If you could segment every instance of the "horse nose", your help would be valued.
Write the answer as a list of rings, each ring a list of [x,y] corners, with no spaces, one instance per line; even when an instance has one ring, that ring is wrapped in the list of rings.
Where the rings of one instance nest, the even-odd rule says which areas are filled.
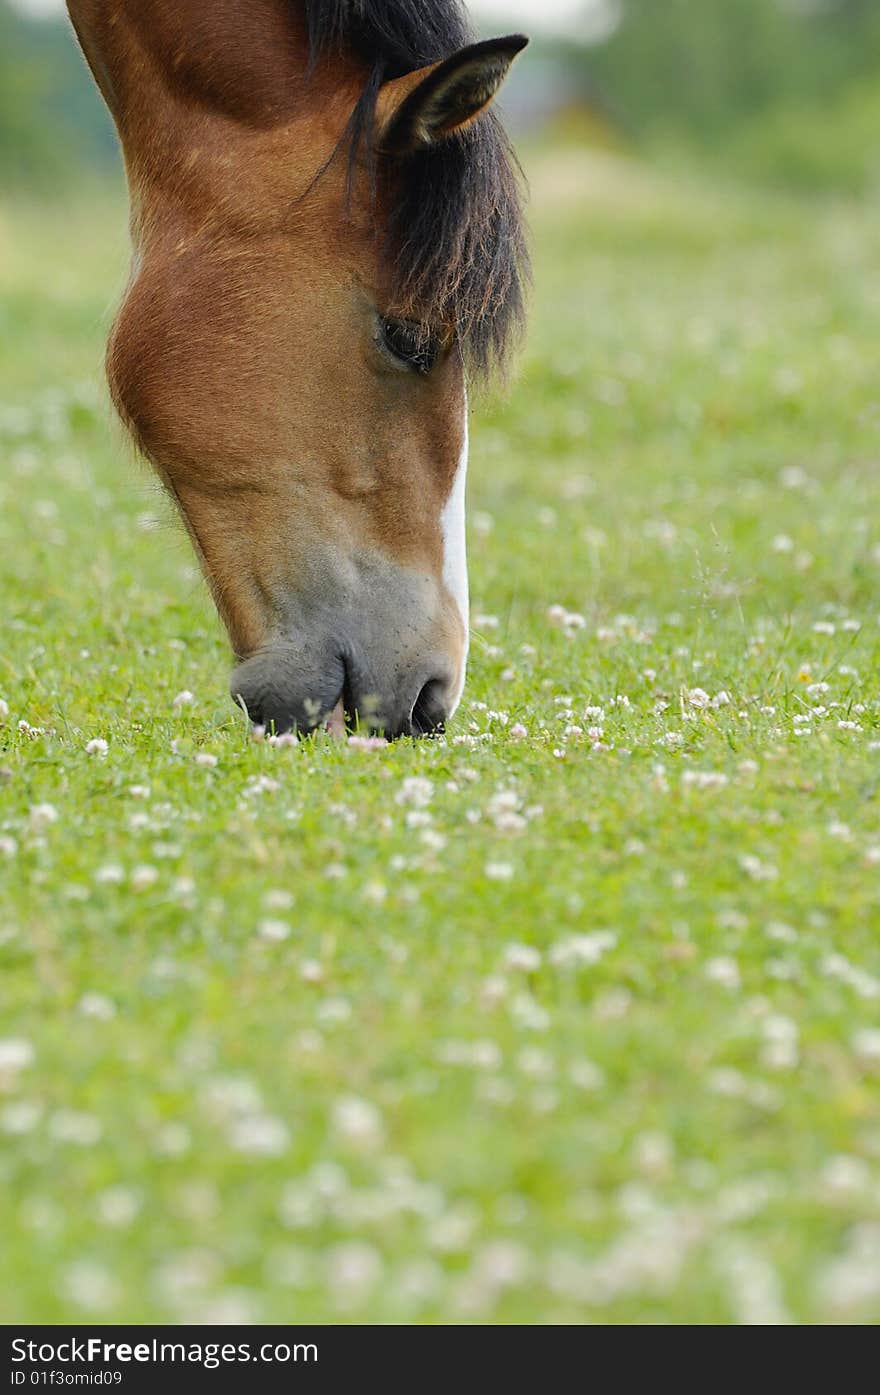
[[[345,687],[346,670],[343,661],[321,645],[313,647],[302,644],[282,643],[267,647],[253,654],[239,664],[231,676],[230,689],[232,700],[244,710],[252,723],[280,733],[290,730],[305,732],[320,726],[334,710]]]
[[[441,657],[426,664],[417,676],[382,671],[382,665],[351,653],[326,655],[322,664],[304,663],[295,646],[287,644],[266,649],[244,661],[233,673],[230,688],[233,700],[245,709],[252,723],[281,732],[292,729],[303,732],[315,729],[342,703],[348,724],[392,739],[404,736],[422,737],[441,734],[452,708],[452,682]]]
[[[403,736],[425,737],[443,734],[451,708],[451,685],[438,664],[433,675],[426,681],[422,679],[393,682],[352,682],[350,673],[344,696],[346,715],[359,726],[393,739]]]
[[[422,686],[413,705],[410,718],[412,734],[416,736],[439,735],[445,733],[445,724],[451,707],[448,682],[441,678],[432,678]]]

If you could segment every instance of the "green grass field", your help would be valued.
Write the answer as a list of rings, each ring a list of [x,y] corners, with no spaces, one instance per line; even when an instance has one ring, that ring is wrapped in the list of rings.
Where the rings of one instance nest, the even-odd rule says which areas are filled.
[[[227,697],[228,650],[183,535],[111,419],[100,374],[103,337],[124,272],[124,210],[108,195],[70,208],[0,207],[0,994],[0,1219],[3,1320],[866,1322],[880,1319],[880,488],[880,228],[874,208],[788,201],[669,183],[633,165],[563,152],[532,162],[536,272],[534,317],[520,375],[506,399],[476,405],[469,508],[474,637],[467,695],[446,740],[365,753],[322,737],[292,750],[252,743]]]

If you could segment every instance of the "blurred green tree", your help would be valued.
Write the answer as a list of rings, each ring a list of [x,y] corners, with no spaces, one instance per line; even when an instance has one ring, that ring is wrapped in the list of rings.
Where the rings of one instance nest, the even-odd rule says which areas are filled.
[[[665,142],[729,155],[741,171],[806,187],[827,185],[856,190],[880,181],[875,141],[863,138],[880,120],[880,5],[876,0],[620,0],[620,23],[602,44],[568,49],[567,62],[586,96],[599,102],[631,139],[656,146]]]
[[[77,177],[85,168],[112,169],[117,159],[113,129],[83,62],[67,20],[32,20],[0,0],[0,189],[12,187],[45,188]]]
[[[880,74],[880,4],[875,0],[622,0],[620,24],[603,44],[580,50],[577,62],[623,114],[633,130],[642,133],[665,127],[680,129],[705,142],[713,142],[733,125],[780,105],[816,105],[840,95],[848,84]]]

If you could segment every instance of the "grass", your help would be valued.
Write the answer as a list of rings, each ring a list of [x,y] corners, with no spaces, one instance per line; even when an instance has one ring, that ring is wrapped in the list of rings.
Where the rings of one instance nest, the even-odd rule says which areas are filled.
[[[0,694],[10,709],[0,732],[0,1222],[4,1320],[867,1322],[880,1318],[880,704],[880,533],[877,467],[880,296],[877,210],[671,185],[637,167],[562,151],[532,162],[537,276],[534,320],[521,376],[506,401],[477,404],[469,504],[474,638],[467,696],[447,740],[364,753],[320,739],[294,750],[251,744],[226,698],[227,649],[183,537],[109,418],[99,374],[102,339],[124,262],[122,210],[112,197],[57,210],[12,204],[0,212]]]

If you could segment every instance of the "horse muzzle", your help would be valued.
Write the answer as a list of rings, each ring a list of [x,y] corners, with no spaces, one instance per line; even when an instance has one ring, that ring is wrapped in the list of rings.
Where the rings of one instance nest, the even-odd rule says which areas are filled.
[[[294,639],[271,644],[248,658],[235,669],[229,687],[234,701],[244,708],[251,722],[277,733],[292,731],[307,733],[327,724],[331,717],[344,711],[346,726],[392,737],[440,735],[455,704],[455,683],[449,658],[441,652],[426,655],[418,665],[402,673],[396,669],[392,658],[369,657],[354,644],[328,645],[317,655],[312,644]]]

